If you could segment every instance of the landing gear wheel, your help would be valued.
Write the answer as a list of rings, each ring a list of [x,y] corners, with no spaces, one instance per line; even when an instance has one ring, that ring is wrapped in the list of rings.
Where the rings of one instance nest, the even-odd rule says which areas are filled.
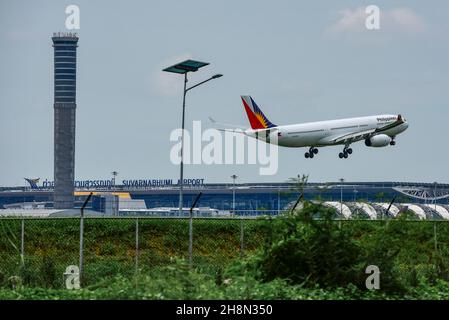
[[[314,157],[314,153],[312,151],[309,155],[310,158],[313,158]]]
[[[305,158],[309,158],[310,156],[311,155],[307,152],[304,154]]]
[[[352,154],[353,151],[352,148],[349,148],[345,151],[349,154]]]
[[[341,151],[339,154],[339,158],[341,159],[345,156],[344,155]]]
[[[391,142],[390,140],[390,145],[393,146],[397,143],[393,140]]]
[[[348,158],[348,153],[346,152],[344,152],[343,155],[345,159]]]
[[[316,148],[314,148],[313,151],[314,154],[318,154],[318,149]]]

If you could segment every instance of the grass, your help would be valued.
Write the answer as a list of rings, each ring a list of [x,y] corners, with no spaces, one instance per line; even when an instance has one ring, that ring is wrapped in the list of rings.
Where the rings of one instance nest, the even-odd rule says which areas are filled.
[[[79,219],[25,219],[24,268],[22,267],[20,253],[20,231],[21,219],[0,219],[0,286],[8,285],[8,279],[12,276],[21,276],[27,285],[57,288],[61,288],[63,283],[62,275],[68,265],[78,265],[79,257]],[[131,218],[108,219],[100,218],[85,219],[84,247],[85,275],[85,283],[92,284],[100,279],[120,275],[132,276],[136,271],[136,249],[135,236],[136,220]],[[138,271],[144,272],[160,266],[170,264],[173,258],[179,259],[188,258],[188,221],[184,219],[149,219],[139,218],[139,229]],[[226,266],[240,255],[240,220],[221,220],[199,219],[194,221],[194,262],[203,269],[212,273]],[[260,240],[263,235],[260,221],[246,220],[245,225],[245,249],[248,254],[260,247]]]
[[[384,272],[385,277],[390,274],[407,287],[406,292],[398,293],[364,289],[358,284],[350,283],[331,288],[292,283],[289,279],[274,278],[268,281],[260,279],[251,264],[254,257],[260,255],[278,240],[289,224],[279,224],[274,220],[243,220],[244,252],[240,251],[240,244],[241,220],[194,219],[193,253],[194,269],[185,266],[188,252],[188,219],[169,219],[139,218],[139,245],[138,266],[136,270],[135,218],[108,219],[104,218],[89,218],[85,220],[85,264],[82,290],[71,291],[64,289],[63,274],[68,265],[78,265],[79,253],[79,219],[25,219],[25,255],[23,265],[20,255],[21,219],[0,219],[0,299],[449,299],[449,223],[444,221],[410,221],[400,220],[378,221],[335,221],[333,227],[344,231],[363,254],[364,264],[382,264],[385,257],[389,257],[392,271]],[[303,230],[302,235],[307,235],[301,225],[293,227]],[[248,258],[242,260],[241,254]]]
[[[77,299],[102,300],[106,299],[135,300],[161,300],[165,299],[176,300],[197,300],[201,299],[224,300],[348,300],[417,299],[424,300],[449,299],[449,282],[441,281],[432,286],[421,285],[405,295],[388,295],[381,291],[371,290],[362,290],[352,285],[330,289],[318,288],[305,288],[300,285],[293,285],[284,280],[276,280],[268,282],[260,282],[250,276],[234,275],[228,274],[226,278],[217,283],[217,278],[207,274],[199,272],[195,269],[191,270],[183,263],[178,262],[169,267],[161,267],[153,270],[148,274],[129,277],[117,276],[80,290],[68,290],[60,289],[19,287],[14,290],[0,288],[0,300],[12,299],[27,300],[35,299],[42,300],[70,300]]]

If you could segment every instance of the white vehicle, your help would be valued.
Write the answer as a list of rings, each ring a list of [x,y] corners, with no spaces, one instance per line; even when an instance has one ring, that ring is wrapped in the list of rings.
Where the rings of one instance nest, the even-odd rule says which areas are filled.
[[[384,147],[389,145],[393,146],[396,142],[395,139],[397,135],[403,132],[408,128],[408,124],[405,119],[400,115],[380,115],[323,121],[286,125],[276,125],[269,121],[255,102],[250,96],[242,96],[242,102],[252,128],[244,130],[244,134],[251,137],[262,140],[268,143],[275,143],[276,139],[279,146],[290,147],[309,147],[309,149],[305,154],[305,158],[313,158],[318,152],[318,147],[332,146],[337,145],[344,145],[343,150],[339,154],[339,158],[347,158],[352,152],[350,145],[355,142],[363,140],[368,147]]]

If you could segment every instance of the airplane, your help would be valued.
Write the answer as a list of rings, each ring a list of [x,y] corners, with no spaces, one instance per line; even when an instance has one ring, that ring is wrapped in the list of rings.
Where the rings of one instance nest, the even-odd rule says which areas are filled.
[[[389,145],[394,146],[396,143],[395,139],[397,135],[405,131],[409,126],[405,118],[400,115],[393,115],[389,114],[331,120],[285,125],[276,125],[269,120],[250,96],[246,95],[241,97],[251,128],[243,131],[245,135],[264,141],[271,144],[275,135],[277,139],[278,146],[295,148],[302,147],[309,147],[309,150],[304,154],[305,158],[311,159],[318,154],[318,148],[330,146],[343,145],[343,149],[338,155],[340,159],[345,159],[354,152],[350,146],[353,143],[364,140],[366,146],[371,147],[384,147]]]

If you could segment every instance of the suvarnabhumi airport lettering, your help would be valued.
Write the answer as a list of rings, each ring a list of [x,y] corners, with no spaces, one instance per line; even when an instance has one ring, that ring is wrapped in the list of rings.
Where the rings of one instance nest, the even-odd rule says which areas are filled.
[[[180,184],[179,180],[167,179],[129,179],[125,180],[122,180],[122,186],[129,188],[140,188],[163,187],[176,186]],[[109,188],[117,186],[112,179],[110,180],[78,180],[74,182],[74,186],[79,189],[102,188]],[[191,186],[204,186],[204,178],[194,178],[192,179],[184,179],[184,185]],[[30,187],[33,189],[50,189],[54,188],[54,182],[47,179],[42,182],[42,186],[37,186],[30,183]]]
[[[174,184],[172,179],[166,179],[164,180],[161,179],[157,180],[123,180],[122,182],[123,186],[128,187],[151,187],[178,185],[180,180],[178,179],[176,184]],[[204,184],[204,179],[202,178],[200,179],[184,179],[184,185],[199,186],[205,185]]]

